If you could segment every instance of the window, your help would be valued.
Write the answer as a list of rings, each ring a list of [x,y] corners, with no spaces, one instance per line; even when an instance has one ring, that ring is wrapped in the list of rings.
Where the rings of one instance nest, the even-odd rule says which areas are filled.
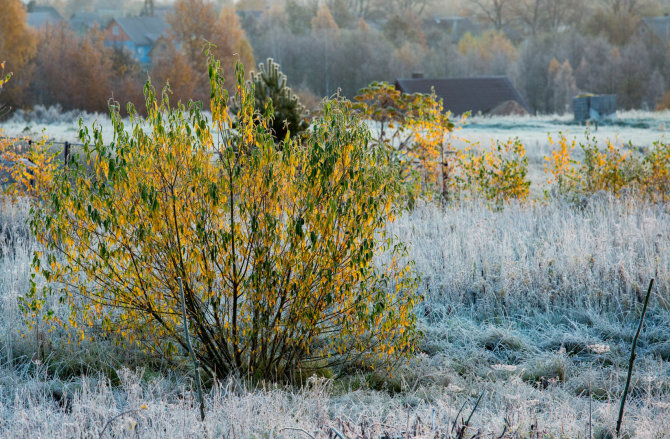
[[[119,35],[119,31],[118,26],[115,25],[114,27],[113,25],[112,32],[114,36],[118,36]]]

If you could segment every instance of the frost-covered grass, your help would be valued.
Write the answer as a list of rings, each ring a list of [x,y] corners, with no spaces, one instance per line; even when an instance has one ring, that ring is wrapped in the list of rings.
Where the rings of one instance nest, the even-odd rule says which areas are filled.
[[[405,215],[388,228],[409,246],[409,256],[415,261],[426,300],[417,310],[424,335],[420,354],[389,377],[375,373],[354,374],[335,381],[313,381],[305,388],[249,388],[238,382],[218,384],[207,393],[207,421],[204,427],[199,421],[188,369],[182,365],[169,367],[158,360],[106,344],[66,345],[61,333],[28,332],[24,339],[18,333],[26,329],[17,308],[17,297],[29,289],[31,252],[36,248],[25,227],[28,204],[0,204],[0,437],[98,437],[106,423],[121,413],[128,412],[109,423],[107,432],[119,437],[308,437],[302,432],[282,428],[299,428],[319,438],[328,436],[331,426],[351,437],[411,436],[440,437],[448,433],[462,404],[467,416],[481,390],[486,392],[472,420],[469,437],[481,430],[484,435],[519,432],[522,436],[538,430],[559,437],[588,437],[590,415],[594,437],[614,426],[631,344],[648,280],[655,276],[656,284],[638,350],[638,358],[623,427],[635,437],[665,437],[670,428],[670,215],[667,208],[611,198],[599,193],[578,208],[558,201],[522,206],[513,205],[498,213],[474,203],[443,211],[427,205]],[[526,145],[534,183],[543,181],[543,157],[552,150],[546,135],[560,132],[584,142],[586,128],[572,124],[569,116],[536,117],[475,117],[453,136],[456,146],[471,142],[487,143],[517,136]],[[81,116],[88,127],[95,119],[109,136],[107,116],[59,112],[40,108],[36,114],[19,113],[1,126],[7,135],[47,135],[57,141],[77,141],[77,120]],[[670,128],[670,113],[621,113],[617,123],[590,130],[600,142],[631,143],[637,148],[647,148]]]
[[[550,147],[548,140],[549,133],[555,136],[560,132],[579,141],[584,141],[587,127],[574,123],[572,113],[563,115],[485,116],[473,116],[467,119],[462,128],[454,132],[454,145],[460,146],[467,142],[477,142],[487,147],[493,139],[503,141],[510,138],[519,137],[526,147],[530,155],[546,155]],[[44,135],[57,142],[78,142],[78,122],[81,117],[84,125],[89,127],[94,123],[102,126],[106,141],[110,141],[113,134],[108,114],[95,114],[78,111],[64,111],[58,107],[49,107],[37,106],[31,111],[18,110],[7,120],[0,123],[0,127],[7,136],[16,137],[26,136],[35,138]],[[635,110],[618,112],[616,120],[602,124],[597,129],[592,124],[587,130],[600,141],[610,140],[616,144],[627,144],[631,142],[636,146],[648,147],[655,141],[663,139],[670,140],[670,111],[652,112]]]
[[[485,391],[466,438],[482,432],[483,437],[499,437],[505,428],[507,437],[526,437],[538,430],[552,437],[588,437],[590,416],[594,437],[604,437],[603,429],[614,428],[630,350],[648,280],[655,276],[656,284],[639,345],[633,382],[623,426],[633,437],[662,438],[670,429],[670,213],[667,208],[597,195],[578,207],[557,201],[510,207],[496,212],[474,203],[444,210],[428,205],[404,215],[388,229],[408,245],[408,256],[415,260],[425,301],[417,310],[424,335],[420,354],[391,374],[361,372],[335,380],[311,379],[304,388],[250,386],[238,380],[217,384],[206,392],[206,425],[201,425],[187,367],[169,367],[151,358],[102,343],[80,346],[64,345],[60,333],[18,335],[25,327],[17,308],[17,297],[29,288],[29,265],[35,245],[26,233],[27,204],[0,203],[0,237],[3,253],[0,259],[0,437],[98,437],[108,420],[107,437],[251,437],[308,438],[302,430],[318,438],[327,438],[332,426],[348,437],[442,437],[450,431],[461,405],[466,418],[480,392]]]

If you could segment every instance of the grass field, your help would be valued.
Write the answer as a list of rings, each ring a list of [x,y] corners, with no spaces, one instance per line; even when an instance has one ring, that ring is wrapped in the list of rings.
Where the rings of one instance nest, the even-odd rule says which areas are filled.
[[[26,329],[17,307],[17,297],[29,288],[29,264],[36,246],[25,228],[29,205],[3,201],[0,212],[0,427],[0,437],[45,438],[99,437],[105,428],[105,437],[181,437],[281,438],[334,437],[334,429],[348,438],[454,437],[480,395],[484,394],[463,437],[606,437],[615,424],[632,342],[648,282],[652,277],[657,280],[638,347],[638,355],[623,425],[628,437],[664,438],[670,430],[670,212],[664,207],[597,194],[578,207],[557,201],[510,207],[495,212],[474,202],[445,210],[423,205],[387,227],[409,246],[409,257],[415,261],[425,301],[417,308],[424,337],[418,355],[389,376],[379,373],[352,373],[340,379],[310,378],[304,387],[250,386],[240,378],[217,384],[206,391],[206,423],[201,425],[186,363],[169,368],[155,359],[103,343],[68,346],[59,332],[18,334]]]

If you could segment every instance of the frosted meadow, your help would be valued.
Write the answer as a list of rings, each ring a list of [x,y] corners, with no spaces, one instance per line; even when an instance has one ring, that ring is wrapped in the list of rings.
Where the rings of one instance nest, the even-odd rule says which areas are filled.
[[[135,350],[124,350],[103,340],[67,345],[63,333],[28,332],[18,308],[18,297],[30,288],[30,262],[39,247],[27,230],[28,204],[3,201],[0,216],[2,251],[0,258],[0,363],[0,435],[4,437],[99,437],[103,431],[107,437],[333,437],[337,432],[347,438],[408,437],[454,437],[483,393],[465,433],[466,437],[608,437],[615,424],[632,341],[649,279],[655,278],[655,286],[638,346],[636,363],[622,430],[630,437],[663,438],[670,429],[670,215],[666,206],[598,192],[576,204],[556,199],[545,201],[537,188],[530,204],[511,203],[497,211],[473,199],[445,209],[424,203],[387,225],[387,230],[408,246],[406,258],[414,261],[423,300],[415,309],[423,335],[417,355],[388,375],[382,371],[353,371],[342,378],[305,377],[303,387],[251,384],[240,377],[209,384],[205,392],[206,422],[200,424],[193,382],[186,358],[170,365]],[[580,137],[584,127],[568,124],[565,118],[548,116],[539,118],[472,118],[453,138],[481,142],[517,136],[525,143],[533,183],[543,181],[544,156],[551,150],[546,135],[561,132]],[[662,138],[670,116],[666,113],[620,113],[619,124],[598,127],[595,136],[645,149]],[[8,136],[45,132],[56,141],[76,141],[76,118],[107,124],[105,116],[68,114],[50,119],[46,109],[41,119],[28,120],[19,113],[2,126]],[[387,255],[381,254],[376,262],[384,266]]]

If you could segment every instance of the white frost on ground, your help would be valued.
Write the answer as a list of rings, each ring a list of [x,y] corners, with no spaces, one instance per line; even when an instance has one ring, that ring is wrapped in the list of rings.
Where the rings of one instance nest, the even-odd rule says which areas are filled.
[[[511,206],[497,213],[475,203],[444,211],[428,206],[404,215],[388,229],[409,245],[409,253],[422,277],[420,287],[427,300],[417,310],[424,335],[420,354],[389,378],[366,374],[337,381],[317,381],[302,389],[269,387],[253,389],[227,382],[206,393],[206,426],[200,424],[187,367],[173,375],[147,367],[141,372],[129,372],[120,366],[123,360],[135,367],[149,360],[135,354],[124,354],[105,344],[62,347],[58,333],[21,338],[16,331],[26,328],[17,309],[17,297],[29,289],[29,264],[36,245],[24,232],[28,206],[0,203],[0,232],[3,236],[0,264],[0,437],[97,438],[107,422],[125,412],[106,427],[115,437],[170,438],[203,437],[255,437],[306,438],[303,432],[283,428],[300,428],[320,439],[329,437],[331,426],[351,438],[367,435],[371,438],[408,436],[430,438],[447,434],[462,404],[467,416],[481,390],[486,392],[471,422],[470,437],[479,431],[498,437],[508,423],[508,433],[518,432],[522,437],[534,429],[561,437],[587,437],[589,418],[589,389],[592,394],[593,435],[604,428],[614,428],[631,342],[639,314],[639,295],[652,275],[657,282],[639,345],[634,379],[623,428],[637,438],[662,438],[670,429],[670,216],[665,208],[600,195],[587,200],[583,209],[555,201],[543,206]],[[38,342],[46,352],[40,361],[35,353]],[[112,387],[105,375],[119,381]]]
[[[424,337],[420,354],[390,378],[366,374],[335,382],[319,381],[302,390],[287,388],[246,389],[238,384],[225,383],[207,392],[207,424],[201,426],[185,369],[173,376],[147,367],[143,373],[123,370],[122,360],[135,367],[149,360],[135,354],[124,356],[105,344],[63,347],[59,334],[19,336],[25,325],[18,310],[18,297],[29,290],[31,252],[37,249],[24,224],[29,206],[0,201],[0,437],[97,438],[109,419],[128,411],[106,427],[116,437],[169,438],[208,437],[254,437],[307,438],[303,432],[281,428],[299,428],[318,438],[327,438],[332,426],[351,438],[368,434],[371,438],[407,436],[441,437],[448,432],[462,404],[467,415],[480,391],[486,391],[472,422],[469,437],[480,431],[498,437],[508,422],[508,431],[525,435],[534,429],[561,437],[588,437],[589,390],[593,396],[593,432],[614,426],[626,371],[630,343],[639,318],[640,298],[651,276],[657,280],[641,339],[631,393],[623,425],[636,438],[663,438],[670,429],[670,215],[667,208],[596,194],[578,208],[559,201],[510,206],[497,213],[473,202],[444,211],[432,206],[421,207],[390,225],[388,230],[406,243],[422,279],[419,287],[427,300],[417,308]],[[546,136],[560,132],[584,142],[584,127],[572,124],[569,116],[474,117],[453,136],[482,144],[518,136],[527,147],[533,182],[542,181],[543,156],[551,150]],[[8,136],[41,136],[43,132],[56,141],[78,142],[78,117],[88,127],[97,120],[106,136],[112,135],[108,116],[40,109],[33,115],[18,113],[0,126]],[[598,140],[647,148],[656,140],[668,140],[670,113],[620,112],[617,123],[589,128]],[[40,361],[35,353],[38,343],[48,354]],[[112,387],[105,376],[120,380]],[[385,386],[397,393],[374,390]],[[57,313],[67,313],[54,302]]]

